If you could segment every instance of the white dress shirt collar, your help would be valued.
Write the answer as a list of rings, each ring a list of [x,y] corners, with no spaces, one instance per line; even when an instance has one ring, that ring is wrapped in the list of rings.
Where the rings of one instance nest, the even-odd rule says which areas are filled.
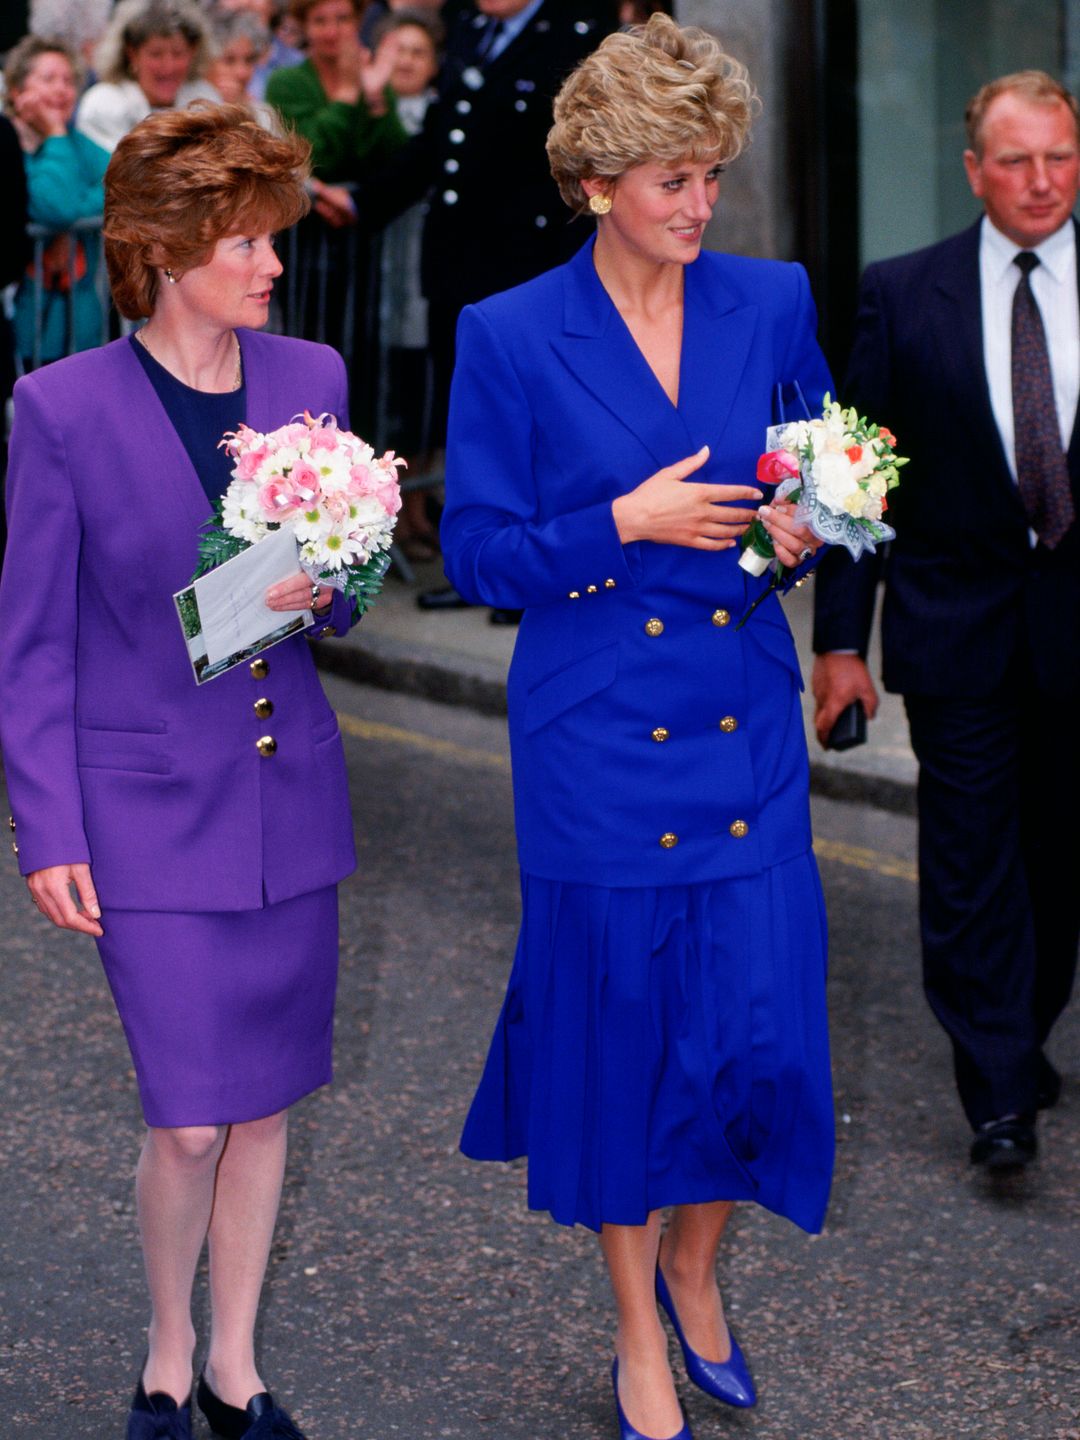
[[[1075,227],[1071,217],[1064,225],[1031,250],[1058,284],[1066,283],[1071,277],[1069,272],[1075,250]],[[995,226],[988,216],[984,216],[982,228],[981,243],[988,266],[992,266],[998,279],[1003,280],[1012,275],[1014,285],[1017,272],[1014,267],[1015,257],[1026,248],[1018,245]]]

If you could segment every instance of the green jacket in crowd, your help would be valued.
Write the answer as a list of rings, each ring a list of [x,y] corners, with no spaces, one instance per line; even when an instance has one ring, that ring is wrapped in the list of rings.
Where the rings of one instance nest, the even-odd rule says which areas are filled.
[[[344,183],[357,179],[368,167],[386,161],[406,142],[407,136],[395,112],[391,91],[386,91],[390,107],[384,116],[373,117],[362,99],[355,105],[329,100],[312,62],[306,62],[274,71],[267,82],[266,99],[288,124],[311,143],[313,172],[322,181]]]

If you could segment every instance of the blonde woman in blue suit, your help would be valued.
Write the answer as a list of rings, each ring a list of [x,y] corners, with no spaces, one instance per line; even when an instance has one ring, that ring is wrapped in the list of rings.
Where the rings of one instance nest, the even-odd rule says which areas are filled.
[[[769,597],[743,630],[734,623],[764,584],[738,568],[738,542],[763,494],[752,483],[779,386],[817,405],[830,384],[802,267],[701,252],[703,232],[718,195],[721,171],[744,144],[756,99],[744,71],[709,35],[661,17],[605,40],[562,87],[548,144],[553,172],[569,205],[598,217],[597,234],[570,263],[463,312],[452,401],[443,540],[450,580],[472,602],[525,609],[508,688],[524,919],[508,991],[462,1145],[477,1160],[529,1156],[529,1205],[599,1232],[618,1312],[613,1383],[622,1438],[690,1436],[674,1387],[657,1301],[675,1326],[691,1380],[721,1402],[753,1405],[754,1383],[725,1321],[714,1266],[733,1203],[753,1200],[815,1232],[823,1222],[832,1168],[833,1126],[825,1005],[825,921],[812,850],[798,659],[779,599]],[[777,504],[761,511],[784,564],[806,571],[819,543]]]

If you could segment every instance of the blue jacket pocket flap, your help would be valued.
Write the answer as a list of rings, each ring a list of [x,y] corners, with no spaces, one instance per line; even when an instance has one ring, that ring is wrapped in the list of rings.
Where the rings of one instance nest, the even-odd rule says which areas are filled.
[[[619,644],[616,640],[573,661],[538,683],[529,693],[525,704],[523,724],[525,734],[529,734],[544,726],[559,715],[611,685],[617,673]]]

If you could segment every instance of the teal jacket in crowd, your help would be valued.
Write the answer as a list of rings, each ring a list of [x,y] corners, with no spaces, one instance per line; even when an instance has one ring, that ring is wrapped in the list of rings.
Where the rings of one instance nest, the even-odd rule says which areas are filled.
[[[24,154],[31,222],[41,225],[60,236],[80,219],[101,215],[104,202],[103,181],[110,154],[79,131],[70,131],[65,135],[46,139],[34,154]],[[79,264],[75,288],[74,333],[68,344],[67,267],[63,243],[46,242],[46,288],[43,297],[42,361],[54,360],[71,350],[84,350],[101,343],[101,312],[94,282],[100,250],[100,237],[91,231],[77,238],[85,253]],[[33,279],[29,275],[16,292],[15,327],[19,355],[28,361],[34,352],[35,305]]]

